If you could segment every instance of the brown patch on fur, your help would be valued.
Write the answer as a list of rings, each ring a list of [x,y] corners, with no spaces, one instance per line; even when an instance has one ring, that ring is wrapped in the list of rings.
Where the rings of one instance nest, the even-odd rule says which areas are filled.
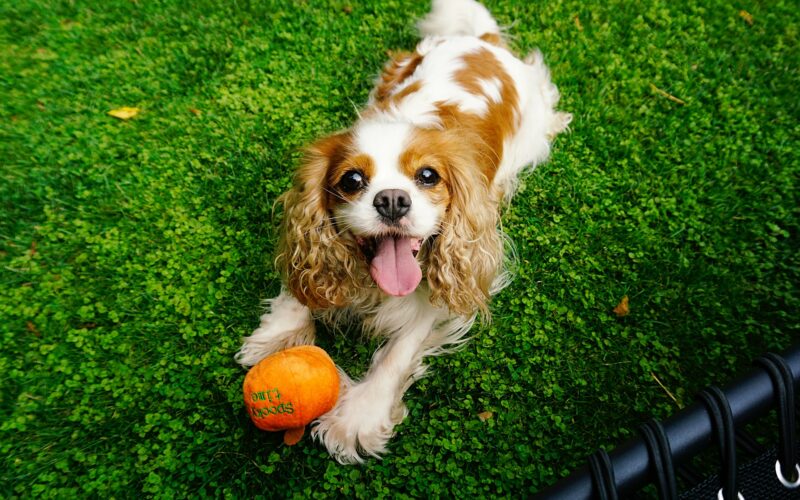
[[[356,156],[348,157],[337,163],[332,163],[328,170],[325,182],[328,187],[328,201],[325,208],[332,209],[336,203],[343,201],[350,201],[359,197],[360,193],[346,193],[338,188],[338,184],[346,172],[353,170],[360,171],[367,181],[374,175],[375,167],[373,160],[369,155],[363,154],[357,154]]]
[[[499,197],[482,171],[475,168],[480,152],[476,145],[481,142],[474,131],[459,129],[417,129],[400,158],[401,172],[413,179],[420,167],[429,166],[439,173],[441,181],[431,188],[420,187],[431,202],[445,209],[439,232],[424,257],[426,277],[431,290],[431,303],[445,306],[455,313],[469,315],[478,310],[488,317],[488,302],[492,283],[503,263],[503,243],[497,230]]]
[[[383,107],[387,107],[392,104],[396,105],[406,97],[413,93],[418,91],[422,86],[422,81],[417,81],[408,85],[401,90],[392,95],[382,103]]]
[[[419,186],[432,203],[445,209],[450,205],[450,179],[451,173],[449,167],[450,158],[454,155],[461,154],[455,149],[461,146],[460,141],[453,142],[451,135],[438,130],[424,129],[416,129],[413,134],[406,149],[401,155],[399,160],[401,172],[414,181],[417,173],[422,167],[430,167],[438,173],[441,179],[439,183],[431,187]]]
[[[462,128],[476,131],[482,142],[478,165],[491,183],[503,154],[503,142],[512,135],[519,126],[519,97],[513,81],[500,62],[489,49],[483,48],[462,57],[465,66],[454,74],[454,80],[470,93],[483,97],[487,103],[487,111],[481,116],[460,111],[456,105],[439,105],[439,115],[446,128]],[[496,102],[483,90],[482,83],[488,81],[498,81],[500,85],[500,101]]]
[[[499,33],[486,33],[478,37],[482,40],[490,44],[500,47],[505,48],[507,47],[504,40],[502,38]]]
[[[499,220],[498,209],[499,198],[487,178],[475,165],[481,152],[475,146],[478,138],[455,129],[441,132],[443,141],[450,145],[441,152],[446,155],[447,163],[442,176],[448,189],[449,204],[430,252],[427,256],[426,275],[431,292],[430,299],[433,304],[446,306],[454,313],[465,315],[480,311],[485,317],[489,316],[488,303],[492,284],[503,264],[503,241],[497,229]]]
[[[308,149],[304,162],[295,175],[294,187],[278,199],[285,209],[275,266],[282,272],[287,288],[303,304],[314,310],[345,306],[361,294],[363,284],[367,279],[357,258],[358,250],[354,242],[339,235],[329,215],[328,209],[332,196],[325,182],[329,171],[344,161],[351,146],[352,138],[349,133],[340,133],[322,139]]]
[[[401,52],[392,56],[392,59],[386,64],[378,82],[372,92],[372,97],[376,103],[386,105],[387,100],[395,89],[404,81],[413,74],[416,69],[423,60],[423,56],[415,52]],[[414,91],[413,90],[406,93],[405,95]]]

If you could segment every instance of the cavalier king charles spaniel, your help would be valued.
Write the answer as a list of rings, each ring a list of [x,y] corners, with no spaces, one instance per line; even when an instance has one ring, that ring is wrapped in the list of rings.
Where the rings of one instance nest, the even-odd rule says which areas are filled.
[[[507,48],[498,25],[486,8],[473,0],[434,0],[432,10],[418,25],[423,38],[414,52],[396,53],[380,75],[366,105],[351,128],[325,137],[311,146],[295,177],[294,187],[280,198],[285,210],[276,262],[283,276],[283,291],[269,302],[269,309],[252,335],[244,339],[236,358],[241,365],[252,366],[268,355],[291,346],[315,342],[315,320],[332,322],[359,318],[365,331],[384,340],[365,375],[356,382],[343,373],[341,395],[335,407],[314,423],[313,433],[340,463],[361,462],[365,456],[379,456],[407,412],[402,400],[404,392],[425,373],[424,357],[440,354],[462,342],[477,315],[488,318],[488,301],[508,280],[504,268],[504,238],[498,227],[500,207],[513,196],[519,175],[547,159],[553,138],[568,127],[572,115],[554,110],[560,97],[538,50],[521,61]]]

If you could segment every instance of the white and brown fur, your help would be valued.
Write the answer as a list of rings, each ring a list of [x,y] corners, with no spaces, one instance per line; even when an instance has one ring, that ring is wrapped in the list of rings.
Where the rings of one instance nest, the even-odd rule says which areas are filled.
[[[424,357],[440,354],[461,341],[479,313],[488,318],[488,301],[503,283],[504,241],[498,227],[500,206],[512,198],[520,174],[547,159],[553,138],[567,127],[572,115],[554,110],[560,96],[538,51],[520,61],[507,47],[496,22],[484,7],[473,0],[434,0],[432,11],[418,25],[423,38],[414,52],[396,54],[384,69],[356,123],[347,130],[323,138],[311,146],[295,178],[294,187],[282,197],[285,213],[276,262],[283,275],[284,291],[269,302],[269,311],[261,317],[261,325],[245,340],[235,359],[248,367],[270,354],[290,346],[314,343],[314,319],[334,322],[341,316],[360,318],[367,332],[386,339],[362,379],[355,381],[344,375],[342,394],[334,409],[315,422],[313,433],[341,463],[352,463],[384,453],[395,426],[407,416],[402,394],[425,372]],[[383,292],[371,277],[363,242],[389,233],[419,240],[417,258],[423,279],[412,293],[396,297]],[[402,190],[410,198],[410,210],[396,225],[389,224],[375,213],[373,198],[384,189]],[[341,176],[356,169],[368,183],[356,193],[341,190]],[[419,184],[421,166],[435,170],[440,179],[434,186]]]

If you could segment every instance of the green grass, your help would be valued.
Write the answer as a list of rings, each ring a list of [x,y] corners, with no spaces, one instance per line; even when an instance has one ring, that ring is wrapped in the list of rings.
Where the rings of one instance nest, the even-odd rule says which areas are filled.
[[[276,237],[272,203],[288,185],[303,144],[351,123],[388,51],[414,47],[414,19],[428,8],[420,1],[345,2],[221,1],[1,1],[0,5],[0,490],[5,497],[256,496],[521,496],[541,489],[567,474],[598,446],[612,447],[630,436],[647,415],[665,417],[679,409],[654,376],[685,406],[699,388],[748,370],[750,360],[763,351],[786,349],[800,334],[800,195],[800,106],[796,92],[800,77],[800,15],[794,2],[658,1],[488,1],[501,24],[512,24],[513,46],[520,54],[541,47],[563,96],[561,108],[576,114],[571,133],[558,138],[551,160],[529,177],[502,221],[515,243],[521,264],[514,283],[492,302],[494,320],[457,354],[430,360],[434,372],[406,394],[410,416],[399,428],[385,459],[357,467],[338,465],[308,437],[292,449],[250,424],[239,394],[244,373],[232,360],[240,339],[256,326],[261,302],[280,289],[271,261]],[[351,374],[364,373],[372,350],[355,336],[322,334],[321,343]],[[142,114],[125,123],[106,114],[119,106],[139,106]],[[630,297],[631,315],[618,319],[611,311],[624,294]],[[740,8],[753,14],[752,26],[739,15]],[[686,102],[669,100],[652,86]]]

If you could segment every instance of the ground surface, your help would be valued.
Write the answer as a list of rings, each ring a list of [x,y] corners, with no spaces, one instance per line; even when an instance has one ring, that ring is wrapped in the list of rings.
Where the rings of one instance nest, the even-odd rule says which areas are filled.
[[[280,289],[270,261],[275,239],[273,202],[289,183],[303,144],[351,122],[388,50],[414,47],[414,18],[427,10],[424,2],[143,1],[0,1],[0,490],[5,497],[138,496],[301,496],[341,493],[369,499],[387,494],[480,496],[536,492],[578,466],[593,449],[623,442],[647,415],[664,417],[690,402],[695,390],[748,370],[750,360],[762,351],[784,349],[798,338],[800,308],[798,234],[800,12],[793,1],[488,2],[521,54],[540,46],[563,93],[562,108],[576,114],[571,134],[559,137],[550,161],[533,173],[502,220],[521,261],[516,279],[493,303],[493,324],[474,330],[475,339],[457,354],[432,360],[433,374],[412,387],[406,398],[410,411],[384,460],[357,467],[340,466],[308,438],[292,449],[282,445],[279,436],[256,431],[243,411],[240,392],[244,373],[231,359],[242,337],[257,324],[261,301]],[[344,335],[322,335],[321,344],[352,374],[364,372],[373,346]],[[123,105],[141,108],[139,115],[125,122],[106,113]],[[611,311],[626,294],[631,314],[621,319]]]

